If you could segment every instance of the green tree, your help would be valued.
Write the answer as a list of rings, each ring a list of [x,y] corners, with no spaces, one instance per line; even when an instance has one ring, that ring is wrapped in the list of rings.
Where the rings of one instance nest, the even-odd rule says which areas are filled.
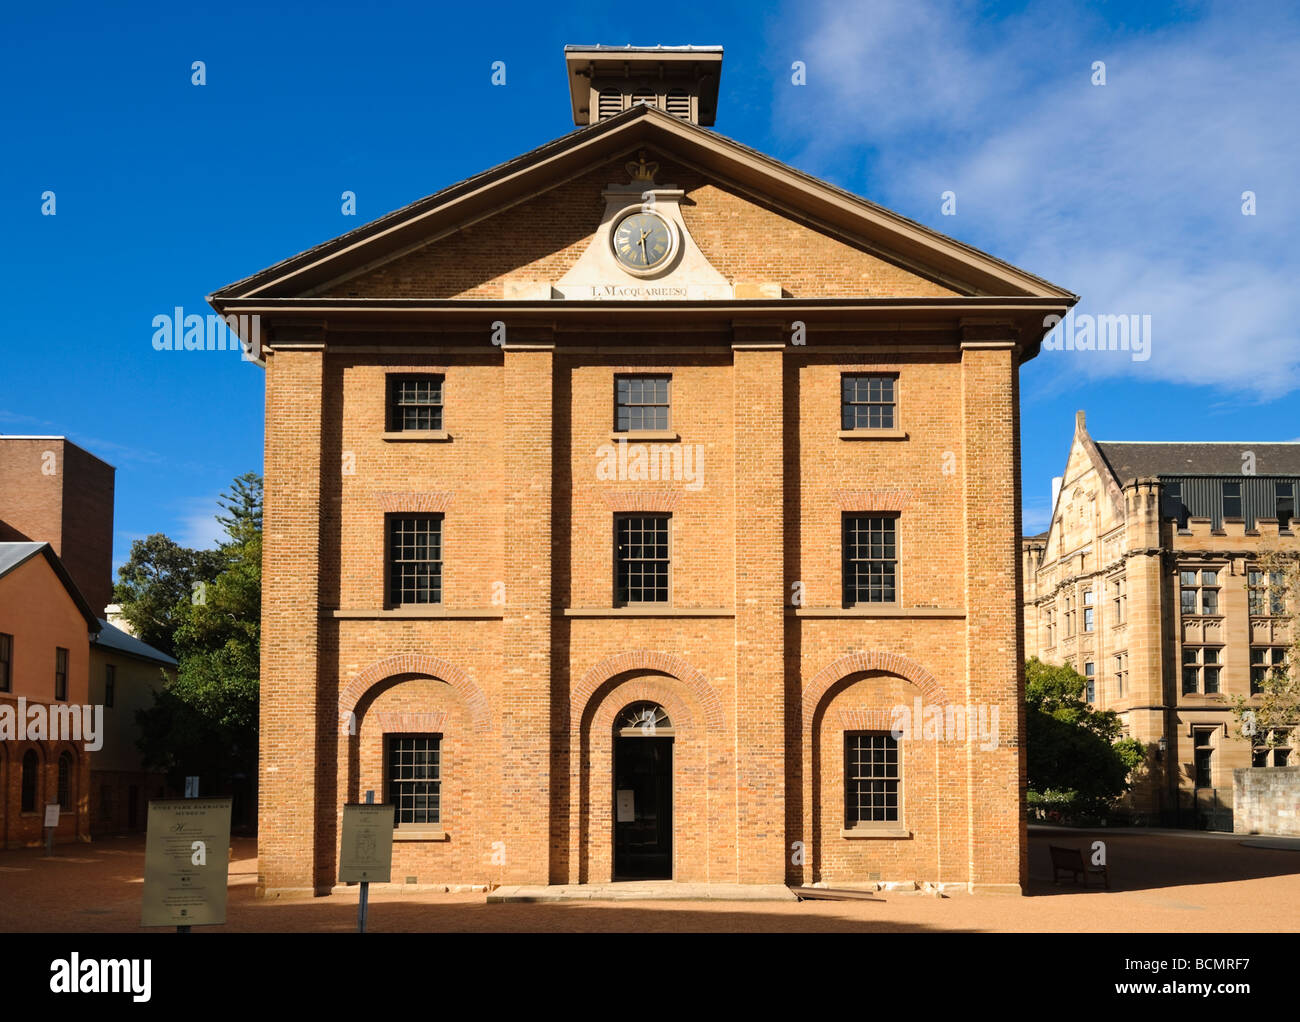
[[[186,775],[200,775],[202,791],[229,791],[240,776],[251,779],[256,773],[260,643],[262,482],[255,473],[237,477],[220,501],[224,513],[217,516],[226,536],[215,552],[217,571],[176,608],[172,640],[179,663],[176,678],[158,692],[153,706],[137,714],[142,733],[140,747],[147,765],[165,769],[175,785]]]
[[[1055,808],[1068,815],[1103,815],[1130,787],[1130,773],[1143,761],[1145,750],[1141,742],[1123,736],[1123,725],[1114,711],[1098,711],[1084,700],[1086,679],[1068,666],[1051,666],[1032,657],[1026,664],[1026,755],[1030,806],[1037,808]]]
[[[161,532],[133,542],[128,560],[119,570],[119,580],[115,587],[115,600],[121,606],[123,615],[141,640],[171,655],[176,655],[174,633],[188,612],[187,608],[203,586],[217,574],[225,561],[220,550],[195,550],[180,546]]]

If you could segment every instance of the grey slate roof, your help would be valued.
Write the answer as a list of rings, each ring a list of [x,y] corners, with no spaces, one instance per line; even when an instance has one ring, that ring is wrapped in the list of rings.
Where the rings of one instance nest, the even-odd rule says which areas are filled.
[[[1255,455],[1255,474],[1259,476],[1300,476],[1300,443],[1227,443],[1219,442],[1197,443],[1153,443],[1096,441],[1096,445],[1121,485],[1132,478],[1166,476],[1242,476],[1243,452],[1250,451]]]
[[[100,618],[100,632],[93,642],[95,646],[113,650],[139,658],[171,666],[177,666],[177,660],[104,620]]]
[[[48,544],[36,542],[7,542],[0,544],[0,576],[4,575],[24,562]]]

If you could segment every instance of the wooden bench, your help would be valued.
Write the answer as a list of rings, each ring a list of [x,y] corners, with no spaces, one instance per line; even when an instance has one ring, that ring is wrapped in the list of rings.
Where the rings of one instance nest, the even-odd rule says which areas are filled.
[[[1099,875],[1103,880],[1105,888],[1109,890],[1108,866],[1086,864],[1081,849],[1048,845],[1053,869],[1053,883],[1059,885],[1061,873],[1069,873],[1077,884],[1082,877],[1083,886],[1088,887],[1088,874]]]

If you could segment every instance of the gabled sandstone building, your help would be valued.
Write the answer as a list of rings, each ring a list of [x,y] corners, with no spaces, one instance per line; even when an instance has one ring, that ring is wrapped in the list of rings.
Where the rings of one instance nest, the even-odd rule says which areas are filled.
[[[1075,303],[1070,292],[713,133],[722,55],[718,47],[571,47],[565,52],[575,132],[218,291],[210,301],[221,314],[259,316],[266,371],[265,538],[259,844],[262,892],[330,891],[336,876],[342,805],[370,792],[396,806],[395,880],[581,883],[636,878],[742,883],[918,881],[1017,893],[1025,880],[1019,591],[1018,365],[1038,352],[1045,319]],[[892,734],[897,706],[918,709],[932,727]]]
[[[1093,441],[1080,411],[1048,531],[1023,541],[1026,652],[1048,663],[1069,664],[1086,678],[1088,700],[1099,708],[1116,710],[1130,735],[1149,745],[1148,763],[1138,771],[1130,806],[1140,820],[1231,830],[1234,768],[1294,765],[1293,741],[1269,748],[1262,733],[1250,742],[1233,736],[1237,725],[1228,700],[1254,694],[1270,669],[1284,665],[1290,639],[1289,606],[1260,560],[1268,551],[1297,552],[1295,496],[1300,488],[1300,443],[1149,443]]]

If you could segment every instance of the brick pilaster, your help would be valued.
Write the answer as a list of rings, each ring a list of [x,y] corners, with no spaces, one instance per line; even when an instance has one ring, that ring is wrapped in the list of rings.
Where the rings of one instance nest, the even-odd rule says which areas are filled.
[[[323,727],[337,726],[332,714],[322,721],[318,695],[319,560],[324,346],[320,343],[276,349],[267,360],[263,575],[259,747],[259,893],[278,890],[327,891],[332,878],[317,877],[316,831],[323,812],[333,815],[335,807],[318,805],[318,764]]]
[[[1020,489],[1018,398],[1018,353],[1008,328],[968,327],[963,330],[961,381],[965,539],[966,667],[966,700],[973,706],[999,707],[998,747],[991,751],[979,748],[979,742],[967,739],[969,881],[976,890],[1020,893],[1027,881],[1027,835],[1024,808],[1023,624],[1020,611],[1021,565],[1019,553]]]
[[[553,344],[545,331],[529,331],[525,341],[516,327],[504,351],[503,451],[505,506],[504,564],[506,597],[502,627],[504,667],[501,703],[501,801],[499,826],[491,829],[500,834],[506,863],[491,866],[491,875],[510,882],[546,884],[550,878],[551,748],[552,714],[552,566],[553,448]]]
[[[736,788],[736,880],[743,883],[784,883],[785,874],[785,767],[784,516],[784,442],[783,347],[780,328],[736,327],[734,353],[735,648],[734,703],[731,724],[734,729]]]

